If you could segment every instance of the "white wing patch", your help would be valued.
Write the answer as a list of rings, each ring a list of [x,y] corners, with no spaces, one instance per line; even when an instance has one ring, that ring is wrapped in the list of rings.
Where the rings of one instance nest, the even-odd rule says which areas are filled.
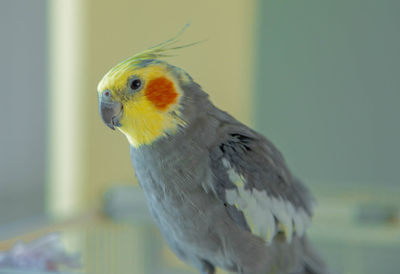
[[[234,206],[242,211],[249,226],[253,233],[265,239],[268,244],[271,243],[273,238],[279,231],[283,231],[287,242],[291,241],[294,233],[301,237],[310,224],[311,220],[307,213],[302,209],[296,209],[291,202],[280,198],[269,196],[266,190],[248,189],[244,188],[246,182],[244,177],[236,172],[227,159],[223,158],[221,163],[227,168],[227,172],[230,180],[236,185],[237,189],[225,190],[227,203]],[[274,220],[278,220],[278,223]]]

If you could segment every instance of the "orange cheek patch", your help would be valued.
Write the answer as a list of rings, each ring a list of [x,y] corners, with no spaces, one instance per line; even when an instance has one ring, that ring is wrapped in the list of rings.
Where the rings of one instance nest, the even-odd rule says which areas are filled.
[[[176,102],[178,95],[174,87],[174,85],[171,81],[164,77],[160,77],[149,81],[149,82],[145,91],[145,95],[148,99],[150,101],[155,105],[155,107],[161,110],[165,110],[168,106]]]

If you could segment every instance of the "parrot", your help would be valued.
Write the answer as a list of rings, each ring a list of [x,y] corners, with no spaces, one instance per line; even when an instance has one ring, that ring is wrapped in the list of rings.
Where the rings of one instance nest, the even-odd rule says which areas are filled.
[[[325,263],[310,243],[306,235],[313,213],[314,199],[306,186],[290,172],[281,153],[266,137],[247,126],[213,104],[204,90],[186,71],[165,61],[173,52],[197,43],[176,46],[181,33],[170,39],[136,54],[111,68],[99,82],[97,89],[100,116],[104,124],[123,133],[129,142],[131,160],[137,179],[144,193],[151,216],[170,249],[183,261],[205,274],[215,274],[217,268],[240,274],[321,274],[330,273]]]

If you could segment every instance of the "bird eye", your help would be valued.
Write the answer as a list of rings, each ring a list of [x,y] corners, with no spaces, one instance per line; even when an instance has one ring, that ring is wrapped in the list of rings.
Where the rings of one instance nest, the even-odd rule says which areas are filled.
[[[107,98],[108,98],[112,95],[111,94],[109,90],[105,90],[103,93],[103,96]]]
[[[136,78],[132,79],[132,80],[130,84],[130,88],[135,91],[139,90],[140,89],[142,85],[142,81],[140,79]]]

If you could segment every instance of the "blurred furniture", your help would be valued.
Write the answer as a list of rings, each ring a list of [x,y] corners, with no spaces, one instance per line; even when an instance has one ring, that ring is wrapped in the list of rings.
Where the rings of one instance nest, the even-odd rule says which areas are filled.
[[[196,273],[193,269],[179,261],[169,250],[153,224],[147,209],[144,196],[141,189],[137,187],[120,186],[111,188],[104,196],[103,212],[91,212],[72,220],[53,223],[49,221],[41,227],[37,226],[31,231],[19,236],[0,241],[0,250],[8,249],[18,240],[28,241],[54,231],[61,231],[67,248],[81,253],[84,267],[79,273],[96,274],[108,273],[173,274]],[[400,252],[400,221],[399,214],[400,210],[399,193],[385,193],[366,189],[362,190],[347,188],[342,191],[323,190],[312,186],[319,202],[309,235],[312,241],[332,268],[344,274],[374,274],[378,273],[393,274],[398,274],[399,265],[398,256]],[[25,228],[29,231],[29,223]]]

